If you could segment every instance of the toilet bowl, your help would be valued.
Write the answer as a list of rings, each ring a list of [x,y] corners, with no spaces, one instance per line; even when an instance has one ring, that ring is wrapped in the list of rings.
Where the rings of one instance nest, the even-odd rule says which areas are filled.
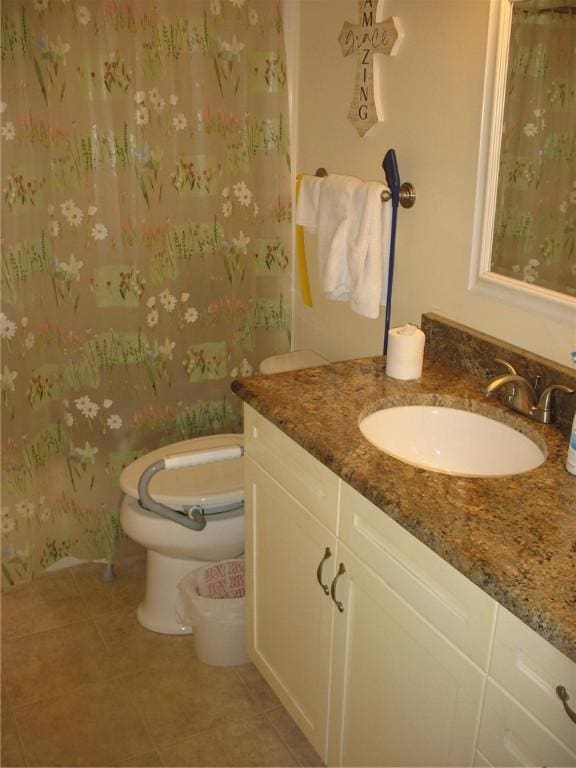
[[[124,533],[147,550],[147,563],[145,595],[137,611],[138,620],[146,629],[165,634],[186,634],[192,631],[178,616],[178,583],[185,575],[209,562],[242,556],[244,547],[243,479],[241,458],[159,472],[150,480],[149,493],[152,498],[171,509],[181,512],[189,508],[200,508],[206,517],[206,526],[201,530],[194,530],[168,520],[155,512],[143,508],[138,502],[138,482],[144,470],[152,464],[169,455],[223,448],[244,443],[242,435],[226,434],[191,439],[165,446],[140,457],[124,469],[120,478],[120,485],[125,495],[121,504],[120,519]]]
[[[190,572],[211,562],[242,556],[244,548],[244,495],[242,457],[193,466],[162,469],[152,475],[146,488],[152,505],[161,504],[170,511],[171,519],[143,507],[139,501],[146,499],[139,491],[139,483],[144,471],[167,457],[244,445],[242,435],[225,434],[196,438],[168,445],[145,454],[126,467],[120,476],[120,486],[125,495],[121,503],[120,520],[124,533],[147,550],[147,565],[145,595],[137,610],[138,622],[147,629],[164,634],[189,634],[193,630],[180,619],[178,582]],[[274,373],[328,364],[327,360],[308,349],[271,357],[261,362],[260,370],[264,373]],[[174,511],[183,513],[181,517],[207,521],[202,530],[195,530],[173,520],[180,517]]]

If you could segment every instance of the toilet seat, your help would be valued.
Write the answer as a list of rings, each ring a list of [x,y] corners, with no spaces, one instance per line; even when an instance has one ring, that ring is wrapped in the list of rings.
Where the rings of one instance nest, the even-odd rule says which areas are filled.
[[[192,507],[200,507],[207,515],[223,513],[236,509],[243,503],[244,497],[242,458],[227,461],[210,463],[192,467],[178,468],[160,472],[151,479],[148,490],[154,500],[174,510],[183,512]],[[141,456],[124,469],[120,477],[120,485],[125,494],[134,499],[138,499],[138,483],[144,470],[152,464],[170,455],[237,445],[243,445],[243,436],[238,434],[223,434],[196,438],[167,445]]]

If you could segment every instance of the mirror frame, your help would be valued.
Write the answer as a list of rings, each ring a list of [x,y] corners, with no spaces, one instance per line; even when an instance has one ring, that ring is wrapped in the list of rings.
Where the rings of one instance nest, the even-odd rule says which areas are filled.
[[[491,271],[491,257],[494,228],[506,84],[513,6],[518,0],[490,0],[480,139],[472,244],[472,256],[468,287],[471,291],[483,294],[528,311],[544,315],[566,325],[574,324],[576,320],[576,297],[547,289],[507,277]]]

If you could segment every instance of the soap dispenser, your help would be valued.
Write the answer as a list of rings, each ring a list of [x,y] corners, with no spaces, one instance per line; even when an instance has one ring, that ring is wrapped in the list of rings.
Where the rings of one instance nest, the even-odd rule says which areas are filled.
[[[569,445],[568,450],[568,454],[566,464],[566,468],[571,474],[576,475],[576,414],[575,412],[572,426]]]
[[[575,412],[572,425],[566,463],[566,467],[567,471],[576,476],[576,412]],[[571,353],[573,365],[576,366],[576,351]]]

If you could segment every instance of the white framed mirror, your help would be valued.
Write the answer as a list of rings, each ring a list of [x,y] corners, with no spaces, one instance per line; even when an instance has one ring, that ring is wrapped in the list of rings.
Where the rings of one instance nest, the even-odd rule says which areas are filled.
[[[576,133],[574,126],[575,94],[575,44],[571,43],[571,56],[557,57],[570,68],[571,90],[555,96],[553,90],[558,77],[543,85],[540,70],[549,70],[546,47],[537,40],[527,49],[527,42],[534,39],[533,32],[546,33],[561,26],[564,35],[561,45],[565,46],[567,21],[576,26],[576,0],[490,0],[490,11],[474,227],[469,289],[576,327]],[[560,111],[566,112],[566,98],[571,99],[571,129],[556,129],[555,137],[562,135],[563,143],[557,150],[544,129],[548,119],[557,121]],[[514,77],[522,67],[526,80],[538,81],[539,92],[519,99]],[[556,152],[564,153],[552,172],[563,178],[543,180],[544,164]],[[512,127],[518,134],[519,153],[511,159],[509,134]],[[525,189],[538,188],[532,210],[528,210]],[[555,234],[540,232],[544,216],[548,227],[555,214]],[[518,104],[522,105],[522,115],[510,111]],[[511,190],[518,198],[505,199]],[[561,105],[554,101],[559,98],[565,99]],[[522,26],[528,26],[529,38]]]

